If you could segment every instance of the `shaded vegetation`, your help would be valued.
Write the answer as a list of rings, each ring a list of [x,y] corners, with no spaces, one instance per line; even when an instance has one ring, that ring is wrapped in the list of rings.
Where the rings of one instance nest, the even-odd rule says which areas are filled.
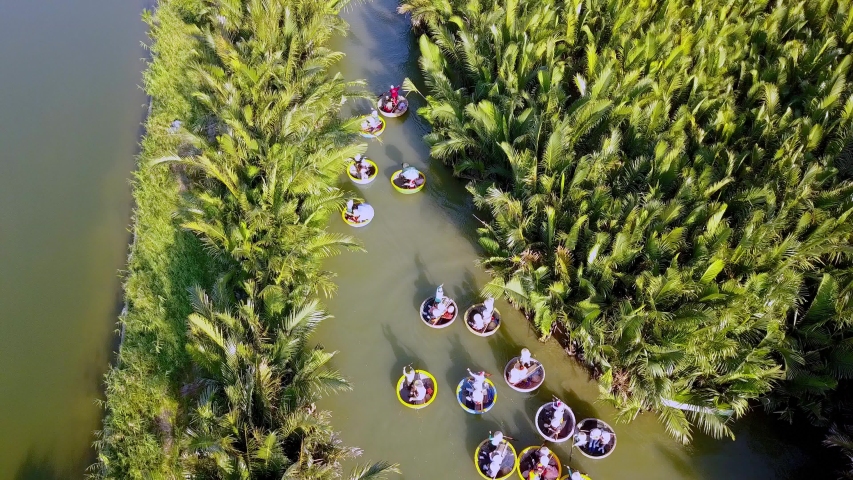
[[[315,409],[314,402],[321,396],[350,388],[348,383],[327,365],[334,354],[310,343],[310,335],[326,316],[315,297],[334,292],[333,274],[322,269],[321,260],[343,249],[360,249],[351,238],[325,232],[326,221],[345,201],[334,184],[346,158],[366,148],[355,143],[357,122],[339,120],[339,107],[347,97],[361,95],[361,83],[347,83],[327,71],[342,55],[324,47],[332,35],[345,34],[345,26],[336,13],[346,2],[297,0],[162,0],[155,14],[146,14],[153,40],[151,63],[145,75],[145,87],[153,102],[134,186],[136,241],[132,249],[125,286],[129,309],[122,319],[124,338],[117,365],[107,374],[107,415],[97,441],[98,463],[89,470],[93,478],[328,479],[341,477],[340,461],[359,455],[359,449],[343,446],[329,424],[329,413]],[[397,466],[381,463],[358,468],[349,478],[377,479]]]
[[[598,376],[602,397],[618,408],[620,419],[630,420],[642,411],[655,411],[671,435],[687,443],[696,427],[715,437],[733,436],[729,425],[758,401],[787,420],[803,415],[819,426],[839,421],[839,398],[853,374],[851,232],[850,134],[853,109],[850,44],[853,39],[853,10],[848,0],[752,1],[621,0],[404,0],[400,8],[418,29],[427,105],[419,111],[434,128],[426,138],[433,157],[453,166],[457,175],[472,180],[469,188],[479,206],[492,214],[480,230],[483,264],[494,274],[486,293],[502,294],[527,313],[545,339],[557,330],[568,339],[568,348]]]

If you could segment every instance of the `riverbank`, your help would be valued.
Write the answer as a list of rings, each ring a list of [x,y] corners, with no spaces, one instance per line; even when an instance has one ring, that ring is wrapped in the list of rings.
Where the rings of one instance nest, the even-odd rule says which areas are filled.
[[[277,2],[247,2],[234,9],[209,8],[193,1],[165,0],[145,18],[151,28],[152,60],[145,74],[145,88],[152,100],[133,190],[136,206],[133,218],[135,236],[124,286],[128,312],[120,318],[124,335],[118,362],[107,375],[104,427],[97,440],[98,463],[90,470],[95,478],[169,478],[189,472],[204,477],[240,470],[251,476],[296,476],[302,478],[336,478],[341,475],[339,461],[357,456],[359,450],[342,446],[329,425],[329,413],[313,407],[320,395],[348,389],[348,383],[326,365],[334,355],[308,343],[311,333],[327,316],[312,298],[333,291],[332,274],[318,267],[321,260],[343,249],[359,249],[347,235],[329,236],[322,227],[345,199],[331,184],[348,158],[361,149],[354,141],[356,127],[336,119],[341,99],[358,93],[358,85],[327,74],[337,55],[323,47],[331,33],[344,31],[336,11],[326,6]],[[358,469],[354,475],[394,470],[388,464]],[[266,54],[282,45],[290,46],[277,56]]]

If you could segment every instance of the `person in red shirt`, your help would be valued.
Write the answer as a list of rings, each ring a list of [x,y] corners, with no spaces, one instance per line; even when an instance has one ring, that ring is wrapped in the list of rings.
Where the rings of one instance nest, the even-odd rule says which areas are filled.
[[[395,86],[391,84],[390,90],[389,92],[391,97],[392,103],[395,109],[399,100],[399,93],[400,87]]]

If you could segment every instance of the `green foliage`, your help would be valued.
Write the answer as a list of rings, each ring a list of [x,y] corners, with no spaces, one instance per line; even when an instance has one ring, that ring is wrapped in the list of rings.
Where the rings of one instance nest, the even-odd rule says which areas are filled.
[[[152,29],[153,59],[144,78],[153,102],[135,187],[135,234],[126,285],[128,312],[122,319],[125,332],[118,365],[107,374],[107,415],[97,441],[98,463],[90,469],[94,478],[340,479],[340,461],[361,454],[357,448],[343,447],[329,424],[330,413],[314,408],[318,398],[350,387],[328,364],[334,354],[310,345],[310,334],[327,317],[314,297],[334,292],[333,275],[320,267],[323,259],[345,249],[360,249],[353,239],[324,231],[327,218],[342,207],[343,195],[334,185],[346,158],[366,148],[354,143],[356,127],[339,119],[341,101],[360,92],[361,82],[349,83],[327,71],[342,55],[324,47],[331,36],[345,30],[337,11],[346,3],[298,0],[162,0],[156,14],[145,14]],[[381,463],[358,468],[351,478],[381,478],[397,466]],[[180,129],[171,124],[176,118],[184,124]]]
[[[851,3],[847,0],[753,1],[614,0],[460,1],[405,0],[401,8],[422,31],[420,64],[425,77],[427,105],[420,112],[434,127],[426,138],[433,156],[453,166],[458,175],[473,180],[469,188],[478,206],[491,212],[491,222],[480,230],[484,264],[495,276],[486,291],[503,294],[530,316],[545,338],[561,328],[581,352],[580,358],[600,374],[602,397],[616,406],[624,420],[643,410],[655,410],[672,436],[689,443],[694,426],[715,437],[732,436],[729,421],[746,413],[751,402],[778,388],[765,404],[790,418],[796,405],[822,416],[820,404],[850,371],[848,298],[834,278],[850,281],[852,184],[836,172],[835,160],[849,142],[853,112]]]

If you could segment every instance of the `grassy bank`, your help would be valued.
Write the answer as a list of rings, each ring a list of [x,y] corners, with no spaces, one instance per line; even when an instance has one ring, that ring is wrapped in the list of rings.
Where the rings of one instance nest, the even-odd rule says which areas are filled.
[[[527,313],[546,339],[558,328],[570,338],[569,349],[598,376],[603,398],[616,406],[625,421],[644,411],[655,411],[672,436],[689,443],[694,427],[718,437],[731,436],[730,424],[758,401],[787,420],[802,415],[821,426],[840,421],[842,395],[853,372],[851,281],[851,124],[853,117],[850,46],[853,12],[849,1],[754,2],[680,1],[457,1],[405,0],[401,8],[418,30],[428,106],[419,111],[434,127],[427,137],[433,156],[453,166],[457,175],[472,180],[470,189],[480,207],[492,215],[481,231],[484,264],[495,275],[486,292],[504,295]]]
[[[337,12],[344,2],[244,1],[161,0],[156,11],[144,17],[151,27],[152,59],[143,79],[152,103],[134,185],[136,234],[125,281],[128,310],[121,320],[125,331],[117,365],[107,374],[104,426],[97,439],[98,463],[89,471],[95,478],[340,478],[339,461],[358,454],[358,449],[342,446],[329,425],[329,414],[313,407],[318,396],[348,388],[346,381],[325,366],[333,354],[309,344],[312,330],[327,317],[313,298],[334,292],[333,274],[321,269],[321,260],[343,248],[359,249],[351,238],[325,233],[325,221],[345,200],[334,184],[346,157],[365,148],[354,141],[356,127],[338,120],[342,99],[360,92],[360,86],[327,73],[340,56],[324,47],[331,35],[346,33]],[[359,469],[351,478],[378,478],[395,467],[379,463]]]

